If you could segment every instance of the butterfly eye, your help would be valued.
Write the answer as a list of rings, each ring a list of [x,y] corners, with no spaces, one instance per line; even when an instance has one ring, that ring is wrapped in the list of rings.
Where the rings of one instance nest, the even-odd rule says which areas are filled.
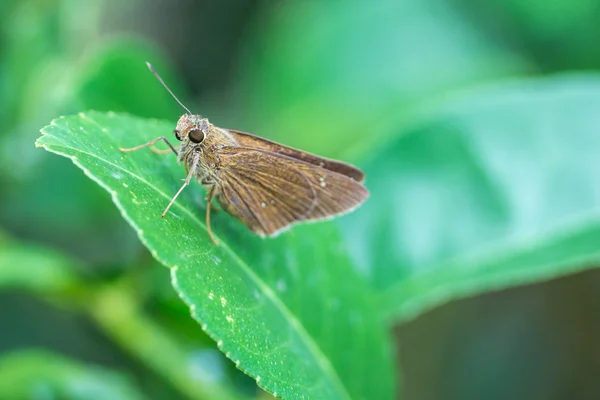
[[[176,128],[173,132],[174,132],[176,139],[180,141],[182,140],[179,134],[179,132]]]
[[[203,130],[197,128],[193,128],[195,129],[190,130],[189,135],[190,140],[194,143],[201,143],[204,139],[205,136]]]

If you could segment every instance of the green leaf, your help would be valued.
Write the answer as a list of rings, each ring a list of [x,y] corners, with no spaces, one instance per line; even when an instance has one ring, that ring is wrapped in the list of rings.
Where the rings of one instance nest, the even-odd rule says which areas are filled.
[[[151,62],[175,93],[184,100],[184,91],[175,76],[173,70],[155,48],[138,40],[118,38],[101,43],[96,50],[85,61],[80,67],[78,74],[73,85],[76,89],[75,97],[83,109],[93,109],[99,111],[123,111],[144,117],[167,118],[181,113],[182,109],[164,89],[147,67],[145,61]]]
[[[158,116],[178,115],[180,108],[150,72],[144,62],[148,60],[154,63],[177,90],[177,79],[173,78],[167,63],[154,48],[141,41],[116,37],[105,41],[86,41],[86,57],[77,57],[77,63],[64,55],[50,61],[39,62],[33,72],[27,74],[27,84],[20,88],[19,103],[23,115],[19,124],[3,138],[0,131],[0,181],[6,176],[8,182],[2,196],[3,206],[0,210],[0,219],[9,228],[38,241],[50,241],[89,262],[112,263],[132,258],[139,248],[134,237],[122,235],[124,224],[119,214],[106,200],[106,194],[72,167],[67,160],[50,157],[30,145],[37,136],[37,128],[54,116],[82,109],[116,109],[139,114],[147,113]],[[61,176],[61,191],[55,189],[55,178]],[[89,226],[95,226],[96,234],[89,236]],[[118,249],[110,255],[105,248]],[[16,46],[20,52],[24,46]],[[93,12],[86,6],[86,12]]]
[[[2,2],[2,15],[10,16],[0,28],[0,37],[2,41],[0,64],[0,119],[2,123],[0,130],[0,136],[3,136],[5,131],[9,130],[18,119],[23,92],[35,71],[40,65],[45,63],[60,49],[59,40],[61,28],[57,22],[59,11],[58,7],[31,1],[14,2],[14,6],[7,2]]]
[[[399,124],[411,119],[415,108],[450,89],[526,70],[525,64],[511,53],[481,35],[447,2],[423,0],[344,1],[287,2],[274,9],[270,7],[267,17],[258,19],[255,39],[248,44],[248,50],[240,63],[240,83],[236,88],[239,105],[228,119],[227,123],[296,147],[331,156],[363,154],[365,146],[371,147],[390,135]]]
[[[216,340],[220,349],[242,369],[254,377],[263,388],[284,398],[325,398],[330,399],[373,398],[384,399],[393,397],[393,370],[389,339],[378,315],[376,298],[354,270],[335,225],[331,222],[300,226],[275,239],[263,240],[251,234],[224,212],[215,214],[213,227],[220,242],[218,248],[209,240],[204,223],[204,190],[195,184],[183,192],[165,219],[160,218],[163,209],[182,183],[185,172],[172,155],[157,155],[148,150],[131,153],[118,152],[118,147],[128,147],[143,143],[172,130],[174,124],[109,113],[91,113],[57,119],[42,130],[43,134],[36,144],[70,159],[112,195],[113,200],[154,256],[171,270],[174,286],[204,330]]]
[[[600,39],[600,32],[595,25],[599,15],[596,0],[579,0],[575,2],[568,0],[558,0],[551,3],[541,0],[534,0],[525,2],[517,0],[495,0],[483,3],[476,0],[460,0],[461,6],[471,14],[473,22],[483,31],[487,31],[493,35],[504,35],[500,32],[511,32],[511,40],[514,50],[535,61],[537,67],[543,71],[594,69],[600,68],[600,50],[596,44]]]
[[[140,361],[148,368],[175,387],[185,398],[200,399],[240,400],[246,398],[235,391],[225,367],[225,360],[212,343],[208,343],[204,334],[199,338],[190,338],[188,329],[184,338],[176,334],[177,328],[174,324],[161,324],[146,314],[137,297],[137,286],[133,287],[126,280],[119,283],[96,288],[92,296],[88,297],[82,306],[86,312],[102,330],[132,356]]]
[[[473,294],[549,279],[598,265],[600,258],[600,134],[600,77],[575,75],[504,83],[449,98],[445,105],[423,117],[420,123],[389,146],[366,167],[372,196],[363,213],[350,216],[342,223],[362,228],[350,231],[348,238],[355,259],[383,294],[382,302],[389,318],[405,320],[441,303]]]
[[[56,293],[72,287],[77,280],[75,264],[66,257],[57,252],[46,248],[30,245],[0,242],[0,288],[26,288],[41,293]]]
[[[97,400],[103,399],[118,400],[133,400],[145,398],[127,377],[114,371],[79,363],[46,351],[29,350],[10,353],[0,358],[0,398],[7,399],[44,399]]]
[[[4,237],[0,230],[0,290],[5,289],[28,290],[52,299],[55,303],[73,308],[92,319],[112,340],[120,345],[128,354],[142,362],[144,366],[171,384],[187,398],[200,399],[214,398],[234,400],[244,398],[237,394],[228,380],[221,360],[213,344],[202,340],[180,340],[181,336],[176,335],[172,326],[165,328],[144,312],[139,302],[139,286],[134,286],[126,279],[119,282],[106,285],[87,285],[77,273],[80,267],[77,263],[56,251],[38,246],[14,242]],[[182,365],[186,367],[185,371],[178,370]],[[9,396],[6,398],[23,398],[18,396]],[[0,398],[4,398],[0,387]]]

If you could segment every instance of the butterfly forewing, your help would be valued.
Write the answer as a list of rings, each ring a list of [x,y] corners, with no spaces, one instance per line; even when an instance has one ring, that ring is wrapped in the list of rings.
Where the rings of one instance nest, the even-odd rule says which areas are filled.
[[[311,220],[324,219],[350,211],[362,203],[367,198],[369,194],[367,190],[363,185],[344,175],[326,169],[302,162],[295,161],[294,167],[308,178],[313,188],[316,192],[317,201],[313,208],[306,214],[306,219]]]
[[[302,151],[291,148],[268,140],[245,132],[229,129],[228,130],[238,142],[241,146],[251,148],[259,149],[286,156],[295,159],[336,172],[354,179],[356,181],[361,183],[364,179],[364,173],[357,168],[345,163],[321,157]]]
[[[326,218],[349,211],[364,201],[368,196],[368,191],[359,183],[345,175],[280,154],[267,151],[242,147],[228,147],[222,149],[219,155],[220,161],[219,176],[220,180],[217,198],[225,210],[239,219],[251,230],[262,235],[273,235],[296,222]]]

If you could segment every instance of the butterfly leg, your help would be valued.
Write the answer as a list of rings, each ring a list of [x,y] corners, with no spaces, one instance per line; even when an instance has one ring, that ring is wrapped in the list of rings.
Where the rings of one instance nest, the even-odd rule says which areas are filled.
[[[171,150],[173,149],[159,149],[154,146],[150,146],[150,149],[153,153],[162,155],[167,154],[168,154],[173,151]],[[174,146],[175,150],[177,150],[179,146]]]
[[[151,146],[150,147],[152,151],[158,154],[165,154],[172,150],[177,156],[178,152],[176,149],[164,136],[160,136],[146,143],[130,148],[119,148],[120,151],[125,152],[131,152],[139,150],[145,147]],[[168,145],[170,149],[161,150],[154,148],[154,144],[160,140],[164,141]]]
[[[219,245],[212,232],[211,226],[210,223],[210,214],[212,206],[212,201],[216,193],[216,190],[217,186],[213,185],[209,190],[208,192],[206,208],[206,223],[207,231],[210,237],[210,238],[217,247]]]
[[[190,183],[192,178],[196,173],[199,164],[200,158],[200,153],[196,153],[192,156],[194,157],[191,168],[190,168],[187,176],[184,183],[177,192],[171,200],[162,214],[163,219],[170,208],[174,203],[176,199],[180,194]]]
[[[205,188],[207,195],[204,199],[211,207],[211,212],[216,213],[220,211],[209,199],[212,188],[214,187],[216,183],[213,179],[209,178],[206,178],[201,181],[202,186]],[[217,192],[213,193],[213,198],[216,193]]]

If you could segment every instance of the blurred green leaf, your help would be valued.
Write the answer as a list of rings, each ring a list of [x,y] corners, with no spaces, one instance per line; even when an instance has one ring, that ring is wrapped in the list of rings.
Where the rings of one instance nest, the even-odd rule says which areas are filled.
[[[66,257],[56,251],[41,247],[8,242],[0,244],[0,288],[25,288],[42,293],[54,293],[62,291],[72,286],[76,281],[76,265]]]
[[[10,353],[2,356],[0,360],[0,398],[7,399],[40,399],[91,400],[133,400],[145,398],[134,385],[129,378],[115,371],[88,365],[64,358],[50,352],[29,350]]]
[[[173,124],[119,115],[92,112],[84,115],[59,118],[43,129],[37,145],[69,158],[112,195],[113,200],[154,256],[171,269],[173,284],[205,331],[215,339],[220,349],[242,369],[254,377],[263,388],[284,398],[306,397],[335,399],[370,398],[384,399],[393,397],[393,370],[389,339],[379,317],[375,299],[362,280],[356,275],[333,222],[301,226],[273,240],[263,240],[247,232],[240,224],[224,213],[215,215],[214,227],[221,244],[218,248],[209,240],[203,223],[202,198],[205,192],[195,185],[184,191],[166,218],[159,218],[162,210],[179,187],[185,174],[172,155],[163,157],[146,150],[131,154],[118,152],[118,147],[128,147],[145,142],[172,130]]]
[[[185,112],[181,108],[162,86],[148,69],[145,63],[147,61],[154,65],[171,88],[181,99],[185,101],[185,92],[175,77],[175,73],[155,47],[137,40],[118,38],[99,44],[97,49],[80,65],[77,76],[74,81],[76,93],[75,97],[79,103],[79,109],[93,109],[99,111],[125,111],[139,116],[159,118],[172,118]]]
[[[92,299],[84,306],[86,310],[96,322],[110,337],[130,354],[139,360],[148,368],[162,376],[187,398],[198,399],[217,399],[230,400],[243,399],[244,397],[236,393],[227,371],[224,356],[201,335],[183,340],[175,332],[177,327],[172,324],[160,324],[145,314],[137,302],[136,290],[124,282],[120,284],[110,285],[95,290]]]
[[[227,118],[229,124],[300,148],[331,156],[362,154],[365,146],[372,147],[395,131],[399,123],[409,120],[420,103],[430,101],[445,91],[469,84],[525,71],[525,63],[506,50],[482,36],[447,2],[431,0],[411,0],[399,2],[394,0],[344,2],[287,2],[270,11],[266,30],[264,18],[257,21],[255,40],[251,42],[239,65],[240,83],[235,90],[239,103],[233,114]]]
[[[225,367],[224,358],[214,347],[214,343],[205,337],[182,338],[173,324],[160,324],[144,312],[139,304],[139,287],[133,287],[128,279],[115,284],[87,286],[76,274],[78,266],[73,261],[53,250],[37,246],[13,242],[0,236],[0,290],[7,289],[29,290],[49,297],[60,305],[67,305],[87,315],[96,322],[99,327],[132,356],[163,378],[187,397],[195,399],[217,398],[222,399],[240,399],[244,397],[236,394]]]
[[[66,78],[72,76],[77,67],[77,60],[83,52],[91,49],[98,36],[97,25],[102,8],[106,6],[103,1],[84,4],[75,0],[54,0],[50,1],[24,0],[22,1],[2,1],[2,15],[5,21],[0,28],[0,117],[1,122],[0,137],[9,132],[17,125],[32,123],[35,128],[37,123],[31,118],[42,117],[48,112],[52,115],[56,115],[56,109],[60,109],[72,92],[65,88]]]
[[[0,137],[16,122],[23,90],[31,76],[32,71],[36,70],[51,57],[59,47],[59,38],[58,9],[48,2],[20,1],[9,7],[9,2],[3,2],[5,10],[3,10],[4,22],[0,28],[0,36],[2,40],[0,64],[0,119],[2,123],[0,130]]]
[[[351,215],[343,221],[355,260],[384,294],[383,302],[388,315],[404,320],[449,300],[487,291],[549,279],[596,266],[600,260],[600,134],[600,76],[571,75],[544,79],[507,82],[449,98],[445,105],[430,113],[373,159],[366,169],[372,196],[363,213]]]
[[[2,223],[11,229],[40,241],[48,242],[66,249],[87,261],[105,263],[120,261],[123,265],[139,251],[135,238],[126,231],[119,216],[106,200],[107,196],[101,189],[83,177],[66,162],[39,152],[30,145],[39,126],[54,115],[68,113],[83,108],[116,109],[145,114],[175,116],[181,112],[177,104],[148,70],[144,61],[150,60],[163,70],[166,78],[177,88],[177,80],[159,52],[143,41],[119,38],[89,43],[89,54],[76,62],[67,62],[67,58],[40,61],[36,69],[29,73],[29,79],[19,98],[22,109],[27,112],[27,118],[0,141],[0,180],[4,175],[10,178],[5,191],[0,198],[0,216]],[[56,190],[55,177],[61,177],[61,190]],[[115,249],[113,256],[106,252],[105,248]],[[89,235],[89,226],[94,226],[95,234]]]
[[[557,0],[550,2],[539,0],[520,1],[516,0],[493,0],[484,3],[476,0],[456,0],[471,17],[473,23],[477,25],[480,31],[499,38],[535,63],[537,68],[542,71],[549,71],[583,69],[600,69],[600,49],[597,44],[600,40],[600,30],[596,24],[600,17],[600,9],[596,0]]]

